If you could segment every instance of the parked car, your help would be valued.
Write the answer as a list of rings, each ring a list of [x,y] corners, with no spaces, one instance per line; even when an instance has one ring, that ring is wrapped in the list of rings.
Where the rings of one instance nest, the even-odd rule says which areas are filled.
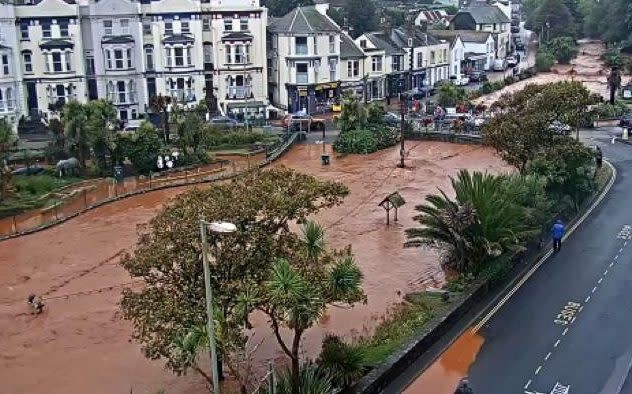
[[[450,79],[452,83],[458,86],[464,86],[468,85],[470,81],[469,77],[463,74],[461,74],[457,76],[451,76]]]
[[[401,118],[400,116],[392,112],[387,112],[384,116],[384,121],[388,126],[393,127],[398,127],[400,126]]]
[[[620,117],[619,123],[619,127],[632,128],[632,115],[624,115]]]
[[[218,116],[211,119],[210,123],[214,126],[222,128],[228,128],[243,127],[243,123],[240,122],[235,119],[225,116]]]
[[[550,128],[553,131],[557,134],[562,135],[568,135],[571,133],[572,129],[569,125],[563,123],[557,120],[556,120],[551,123]]]
[[[488,80],[487,75],[484,71],[474,71],[468,74],[469,80],[471,82],[484,82]]]
[[[518,61],[517,57],[513,56],[508,56],[506,59],[506,63],[508,67],[512,67],[512,68],[517,66],[519,62]]]
[[[315,118],[310,115],[300,114],[287,114],[283,119],[283,126],[293,131],[299,130],[308,131],[306,130],[315,131],[324,131],[326,127],[324,119]]]
[[[496,59],[493,64],[493,70],[496,71],[505,71],[507,68],[507,63],[505,59]]]
[[[11,172],[12,175],[36,175],[41,173],[44,172],[44,168],[41,167],[36,165],[36,166],[25,167],[19,168]]]

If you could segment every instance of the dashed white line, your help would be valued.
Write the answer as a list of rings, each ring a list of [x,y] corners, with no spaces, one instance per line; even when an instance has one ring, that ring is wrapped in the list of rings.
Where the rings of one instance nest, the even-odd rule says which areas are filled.
[[[526,384],[525,383],[524,389],[527,390],[530,385],[532,382],[532,381],[530,378]]]
[[[594,294],[597,289],[596,285],[595,288],[594,286],[591,292],[592,293]]]
[[[580,306],[579,311],[580,312],[583,310],[584,306],[582,306],[584,305]]]
[[[538,375],[542,368],[541,364],[540,367],[539,365],[535,371],[535,375]]]
[[[601,284],[603,280],[603,277],[598,280],[598,284]]]
[[[552,354],[551,352],[547,352],[549,353],[545,356],[544,360],[547,361],[550,357]]]
[[[627,241],[624,241],[624,247],[627,246]]]
[[[571,320],[571,324],[573,324],[576,319],[576,316],[574,316]]]
[[[586,303],[590,300],[591,296],[590,295],[586,297],[585,302]]]
[[[559,345],[560,341],[559,339],[555,342],[554,346],[555,348]]]
[[[614,264],[614,262],[611,262],[609,265],[609,267],[612,267]],[[605,272],[604,274],[606,274]]]
[[[616,255],[614,258],[614,260],[617,260],[619,256],[620,255]]]
[[[562,331],[562,336],[565,336],[567,334],[568,330],[568,328],[565,328],[563,332]]]
[[[619,251],[620,254],[623,250],[623,248],[620,248]]]
[[[608,272],[608,269],[606,269],[603,274],[604,276],[608,274],[609,270]]]

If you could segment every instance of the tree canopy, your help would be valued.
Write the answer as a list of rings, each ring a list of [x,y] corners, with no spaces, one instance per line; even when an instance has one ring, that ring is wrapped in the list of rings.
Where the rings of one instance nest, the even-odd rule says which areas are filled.
[[[534,30],[539,34],[543,34],[542,40],[549,41],[557,37],[568,36],[574,37],[577,30],[577,26],[573,16],[562,0],[543,0],[541,4],[537,7],[527,22],[528,26]]]
[[[201,258],[202,249],[199,231],[199,220],[215,221],[224,220],[237,224],[238,232],[222,236],[219,247],[217,235],[209,234],[214,262],[211,268],[211,283],[219,316],[217,320],[218,345],[221,358],[230,365],[231,353],[236,349],[243,348],[247,339],[242,332],[249,312],[249,306],[241,301],[254,284],[262,286],[270,280],[274,264],[281,258],[294,263],[299,237],[290,230],[290,222],[302,222],[321,209],[340,204],[349,191],[340,183],[325,181],[284,168],[249,173],[231,182],[216,184],[204,189],[194,189],[183,194],[156,216],[140,233],[140,238],[132,254],[125,257],[121,263],[132,277],[144,281],[143,288],[124,290],[121,306],[122,316],[133,323],[133,338],[142,344],[145,356],[152,359],[164,358],[168,368],[179,374],[195,367],[193,358],[184,356],[178,343],[196,327],[202,327],[206,324],[204,279]]]

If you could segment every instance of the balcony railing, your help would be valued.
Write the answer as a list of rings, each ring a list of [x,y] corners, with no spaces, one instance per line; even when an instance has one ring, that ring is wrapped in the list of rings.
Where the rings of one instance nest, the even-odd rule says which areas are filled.
[[[228,98],[231,99],[246,99],[251,97],[252,95],[252,87],[250,86],[232,86],[228,88]]]
[[[194,90],[192,89],[175,89],[177,90],[172,90],[169,92],[171,97],[180,102],[191,102],[196,100]]]
[[[138,103],[137,92],[117,92],[115,93],[110,93],[108,97],[111,102],[116,105],[123,105],[134,104]]]

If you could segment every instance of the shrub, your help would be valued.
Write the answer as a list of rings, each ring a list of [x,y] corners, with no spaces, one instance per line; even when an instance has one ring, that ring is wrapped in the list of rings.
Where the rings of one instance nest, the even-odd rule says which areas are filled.
[[[492,83],[493,89],[493,91],[496,91],[501,89],[505,87],[505,82],[504,80],[500,80]]]
[[[25,193],[33,195],[42,195],[64,185],[57,179],[48,175],[38,175],[36,176],[17,176],[13,178],[13,183],[15,188],[18,193]]]
[[[365,154],[372,153],[378,150],[378,139],[375,134],[375,133],[369,130],[348,130],[340,133],[334,145],[334,151],[341,153],[356,153]]]
[[[335,392],[332,382],[330,377],[321,373],[315,366],[308,366],[310,365],[300,368],[298,387],[294,387],[292,376],[289,370],[280,374],[277,381],[275,393],[278,394],[292,394],[298,392],[302,394],[330,394]],[[259,390],[259,393],[273,394],[266,387]]]
[[[540,50],[536,56],[536,67],[538,71],[546,72],[550,71],[554,64],[556,60],[555,56],[551,53],[545,50]]]
[[[494,90],[494,86],[492,82],[488,82],[488,81],[484,83],[479,90],[480,94],[483,95],[492,93]]]
[[[601,103],[595,106],[591,111],[593,119],[599,118],[604,119],[620,117],[620,116],[631,113],[632,109],[624,103],[617,100],[613,106],[608,102]]]
[[[332,382],[336,387],[344,388],[349,386],[362,376],[363,368],[363,353],[358,347],[347,344],[341,340],[338,336],[332,335],[328,335],[323,339],[321,352],[317,360],[318,367],[326,374],[331,377]]]
[[[553,55],[556,60],[561,64],[568,64],[570,60],[576,57],[578,52],[576,43],[573,37],[556,37],[549,42],[546,47],[546,50]]]
[[[493,260],[484,265],[480,272],[478,274],[480,278],[488,282],[489,285],[494,286],[503,283],[508,276],[511,270],[512,266],[510,259],[505,256],[501,256]]]
[[[513,77],[513,76],[509,76],[505,78],[504,81],[505,86],[510,85],[516,82],[516,78]]]
[[[400,135],[401,131],[396,128],[384,126],[380,126],[376,127],[370,127],[369,130],[373,132],[377,140],[377,149],[379,150],[387,148],[393,146],[399,142]]]

